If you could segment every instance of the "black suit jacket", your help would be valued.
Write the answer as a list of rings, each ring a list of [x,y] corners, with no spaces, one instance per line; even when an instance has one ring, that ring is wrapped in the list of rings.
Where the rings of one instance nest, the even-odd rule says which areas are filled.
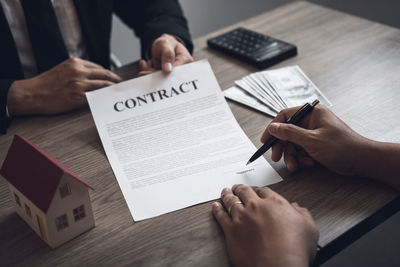
[[[184,41],[187,48],[191,53],[193,47],[186,20],[183,15],[182,10],[177,0],[74,0],[75,5],[85,41],[90,60],[99,64],[106,68],[110,68],[110,45],[112,14],[114,13],[126,24],[133,29],[136,35],[141,39],[142,57],[144,57],[146,48],[151,45],[152,41],[164,33],[168,33],[179,37]],[[1,37],[0,48],[0,132],[4,134],[10,122],[6,117],[6,108],[8,91],[13,81],[24,78],[21,65],[13,38],[3,11],[0,4],[0,33]]]

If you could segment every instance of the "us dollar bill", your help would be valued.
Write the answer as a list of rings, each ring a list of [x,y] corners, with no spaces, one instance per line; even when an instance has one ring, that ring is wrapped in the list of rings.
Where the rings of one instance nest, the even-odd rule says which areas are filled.
[[[308,102],[310,103],[317,99],[328,107],[333,105],[327,98],[307,76],[299,66],[291,66],[273,70],[263,71],[250,74],[235,82],[236,86],[225,91],[224,94],[227,98],[241,103],[258,110],[268,115],[273,116],[283,109],[302,105]]]
[[[262,102],[255,98],[251,95],[242,89],[236,86],[234,86],[230,88],[223,91],[224,96],[227,98],[242,104],[250,107],[268,115],[274,118],[277,114],[277,112],[273,110]]]
[[[322,103],[327,106],[332,106],[332,104],[327,98],[317,87],[305,74],[300,68],[299,66],[292,66],[264,72],[263,73],[270,84],[279,95],[286,105],[288,107],[300,106],[308,102],[312,102],[317,99]]]

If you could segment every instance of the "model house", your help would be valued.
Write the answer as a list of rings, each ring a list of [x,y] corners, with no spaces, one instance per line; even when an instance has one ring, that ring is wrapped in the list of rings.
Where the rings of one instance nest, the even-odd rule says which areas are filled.
[[[10,193],[15,206],[16,211],[23,220],[52,248],[56,247],[84,232],[94,227],[94,219],[88,190],[93,188],[87,183],[76,175],[47,153],[21,136],[15,135],[1,169],[0,174],[8,181]]]

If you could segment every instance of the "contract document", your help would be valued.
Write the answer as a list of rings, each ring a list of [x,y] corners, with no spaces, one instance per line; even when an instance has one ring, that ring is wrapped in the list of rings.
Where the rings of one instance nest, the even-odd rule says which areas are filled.
[[[237,123],[226,102],[208,61],[203,60],[186,65],[175,67],[170,75],[159,72],[120,83],[109,87],[86,93],[92,114],[105,151],[134,220],[137,221],[150,218],[200,203],[219,198],[222,189],[240,183],[248,185],[263,186],[277,182],[282,179],[263,157],[248,166],[245,165],[256,149]]]

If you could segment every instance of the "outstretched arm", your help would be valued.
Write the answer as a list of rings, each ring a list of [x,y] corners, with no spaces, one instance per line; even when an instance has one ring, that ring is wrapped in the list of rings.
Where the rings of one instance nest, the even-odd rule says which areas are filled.
[[[182,8],[177,0],[161,0],[135,1],[115,0],[114,12],[129,26],[134,30],[136,35],[141,39],[142,57],[148,59],[148,61],[141,61],[141,75],[147,74],[159,69],[168,72],[172,71],[173,66],[181,65],[193,61],[191,54],[193,47],[186,19],[183,14]]]
[[[286,121],[290,116],[294,114],[297,108],[292,108],[284,110],[275,118],[267,128],[260,141],[264,142],[272,135],[282,140],[272,148],[272,161],[278,161],[283,155],[286,165],[290,171],[294,171],[300,167],[309,167],[314,165],[315,161],[325,166],[333,171],[344,175],[359,176],[371,178],[384,182],[400,190],[400,144],[378,142],[365,138],[354,131],[328,109],[324,106],[320,104],[315,107],[314,111],[303,120],[299,126],[282,123]]]
[[[383,182],[387,184],[392,186],[398,190],[400,190],[400,144],[380,142],[368,140],[360,156],[360,160],[358,164],[358,170],[357,172],[359,176],[367,177],[375,179]]]

